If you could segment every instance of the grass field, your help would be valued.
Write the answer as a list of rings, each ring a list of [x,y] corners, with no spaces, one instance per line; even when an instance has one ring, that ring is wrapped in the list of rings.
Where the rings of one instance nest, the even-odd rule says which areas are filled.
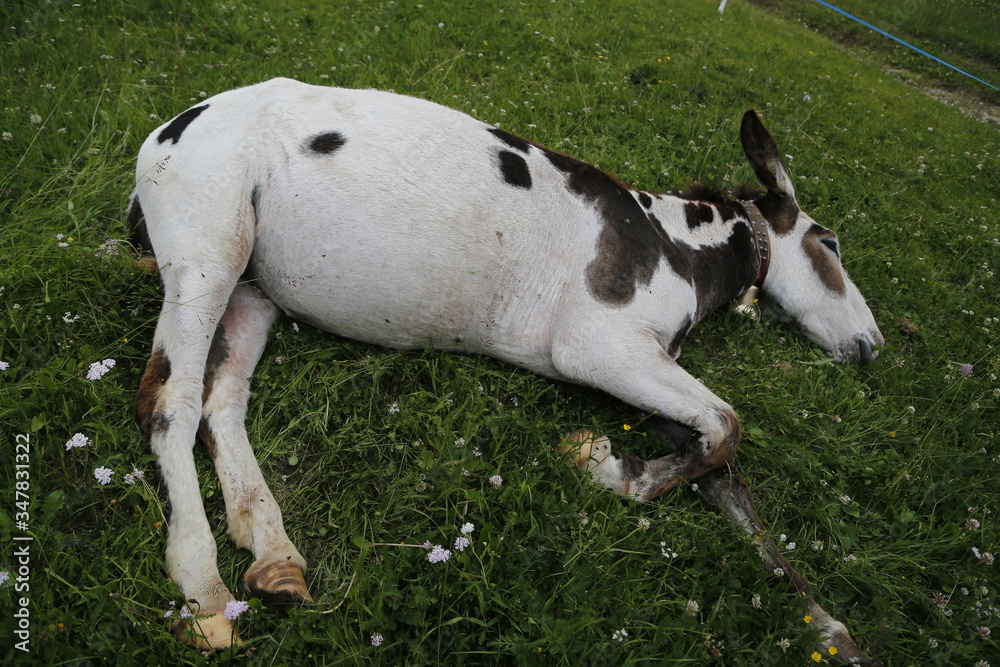
[[[648,457],[659,451],[640,411],[593,391],[551,382],[488,359],[428,352],[401,353],[339,340],[284,319],[276,325],[255,377],[248,430],[294,542],[309,562],[315,609],[273,610],[256,603],[238,622],[243,649],[208,655],[174,640],[166,613],[185,604],[162,568],[168,508],[133,412],[134,395],[149,352],[160,299],[158,279],[135,263],[124,222],[137,148],[152,129],[208,95],[280,75],[318,84],[384,88],[437,101],[611,171],[642,190],[664,190],[692,180],[750,181],[736,135],[742,110],[757,107],[788,160],[803,209],[840,234],[846,268],[866,296],[888,344],[869,368],[834,366],[812,345],[783,328],[719,311],[688,337],[680,363],[741,413],[745,438],[738,457],[762,515],[827,609],[848,626],[861,647],[892,665],[1000,665],[1000,578],[997,573],[1000,450],[999,133],[886,73],[878,51],[858,54],[789,15],[734,1],[720,17],[716,2],[361,2],[135,3],[55,2],[4,4],[0,58],[0,568],[0,656],[26,664],[520,664],[811,664],[813,634],[800,609],[762,570],[754,548],[685,489],[659,502],[637,505],[595,488],[552,450],[562,436],[581,425],[613,436],[617,447]],[[221,491],[207,455],[196,447],[205,504],[219,543],[220,570],[234,592],[253,557],[228,543]],[[473,523],[471,546],[444,563],[429,563],[423,549],[388,545],[452,544],[464,523]],[[950,10],[975,25],[997,19],[994,10],[951,1]],[[14,649],[23,596],[29,600],[30,654]],[[98,380],[86,379],[92,364],[109,358],[116,364]],[[921,33],[925,45],[952,39],[944,30]],[[115,471],[107,486],[93,476],[101,466]],[[31,546],[25,572],[16,550]]]
[[[890,3],[859,0],[836,0],[830,4],[957,68],[960,72],[894,41],[812,0],[754,0],[760,5],[807,26],[844,45],[851,54],[883,66],[888,74],[932,92],[969,110],[984,112],[1000,124],[1000,41],[996,36],[1000,20],[1000,4],[986,0],[910,0]]]

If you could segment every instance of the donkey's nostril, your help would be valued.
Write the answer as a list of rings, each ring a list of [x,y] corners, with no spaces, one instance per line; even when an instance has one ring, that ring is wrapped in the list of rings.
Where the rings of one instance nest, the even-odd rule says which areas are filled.
[[[867,335],[858,334],[852,340],[858,345],[859,359],[860,362],[866,364],[870,363],[878,356],[879,352],[874,349],[871,339]]]

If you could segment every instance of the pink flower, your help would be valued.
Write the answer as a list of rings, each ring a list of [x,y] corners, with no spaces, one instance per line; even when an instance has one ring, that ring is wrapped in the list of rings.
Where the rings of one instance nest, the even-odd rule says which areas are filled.
[[[992,565],[994,561],[994,557],[992,553],[988,552],[981,552],[977,547],[973,546],[972,551],[974,555],[977,559],[981,560],[988,565]]]
[[[960,374],[964,377],[970,377],[973,373],[973,368],[972,364],[964,364],[956,362],[951,362],[960,367]]]
[[[98,251],[103,251],[105,254],[110,256],[119,254],[118,247],[118,239],[108,239],[98,247]]]

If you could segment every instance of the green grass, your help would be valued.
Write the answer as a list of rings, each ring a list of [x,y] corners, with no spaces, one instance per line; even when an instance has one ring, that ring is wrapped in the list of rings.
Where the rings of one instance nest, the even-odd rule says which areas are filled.
[[[907,0],[903,2],[867,2],[863,0],[836,0],[830,3],[861,20],[873,25],[981,80],[978,82],[896,42],[811,0],[754,0],[759,4],[803,23],[848,46],[853,53],[864,54],[870,60],[880,63],[900,79],[927,88],[940,88],[961,93],[965,97],[991,104],[996,119],[996,106],[1000,101],[1000,41],[996,38],[1000,25],[1000,5],[989,0]]]
[[[754,549],[687,491],[641,506],[596,489],[555,454],[551,445],[580,425],[610,434],[618,447],[649,457],[658,451],[640,412],[594,391],[553,383],[488,359],[435,353],[400,353],[342,341],[279,321],[255,377],[247,427],[292,537],[308,561],[317,609],[282,611],[259,607],[238,625],[248,649],[209,656],[174,641],[163,615],[180,596],[163,571],[166,505],[153,460],[133,418],[132,401],[150,346],[160,299],[158,280],[138,267],[126,248],[111,256],[100,245],[127,236],[123,222],[136,151],[148,132],[204,96],[279,75],[319,84],[387,88],[444,103],[616,173],[637,187],[661,191],[690,179],[749,180],[736,139],[743,109],[758,107],[790,163],[802,207],[842,236],[846,267],[867,297],[888,344],[870,368],[840,367],[786,330],[719,311],[689,337],[680,361],[741,413],[746,430],[739,458],[766,524],[798,545],[790,559],[814,585],[820,603],[849,626],[859,645],[893,665],[972,665],[1000,654],[977,628],[997,629],[998,574],[971,550],[997,552],[999,335],[998,133],[885,74],[885,62],[850,51],[798,22],[748,5],[694,2],[408,3],[251,2],[198,7],[170,0],[143,3],[5,4],[0,73],[0,279],[0,424],[0,569],[15,573],[15,435],[30,435],[31,659],[40,664],[90,663],[279,664],[310,659],[323,664],[648,664],[667,659],[708,664],[713,646],[727,665],[798,665],[809,660],[810,633],[794,603],[763,575]],[[235,592],[252,557],[227,543],[220,486],[201,447],[196,450],[223,577]],[[444,564],[430,565],[420,549],[385,544],[451,544],[464,522],[474,523],[473,546]],[[20,595],[11,580],[0,586],[0,650],[5,660],[25,657],[9,648]],[[109,357],[118,364],[96,383],[85,379],[89,364]],[[102,465],[116,470],[111,485],[97,485],[92,471]],[[147,473],[137,486],[123,483],[133,465]],[[64,444],[78,431],[91,441],[68,452]],[[696,616],[684,614],[689,599],[700,603]]]

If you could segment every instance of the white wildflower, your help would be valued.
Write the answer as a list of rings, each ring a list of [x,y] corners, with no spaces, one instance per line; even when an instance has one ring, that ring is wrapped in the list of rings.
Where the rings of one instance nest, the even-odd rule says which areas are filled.
[[[97,362],[93,362],[90,366],[87,375],[87,379],[91,381],[96,381],[102,377],[114,367],[116,363],[114,359],[107,359]]]
[[[236,620],[240,615],[249,610],[249,604],[245,601],[230,600],[226,604],[224,612],[224,617],[231,621]]]
[[[94,478],[102,485],[107,485],[110,481],[113,474],[114,474],[112,469],[103,466],[94,470]]]
[[[127,485],[133,485],[135,484],[144,477],[144,472],[137,469],[138,468],[133,468],[132,472],[125,475],[124,480]]]
[[[89,444],[89,439],[81,433],[75,433],[65,444],[66,452],[74,448],[83,447]]]
[[[451,556],[451,551],[443,549],[440,545],[435,545],[427,555],[427,560],[432,563],[442,563],[448,561]]]

